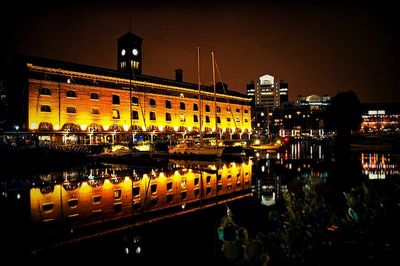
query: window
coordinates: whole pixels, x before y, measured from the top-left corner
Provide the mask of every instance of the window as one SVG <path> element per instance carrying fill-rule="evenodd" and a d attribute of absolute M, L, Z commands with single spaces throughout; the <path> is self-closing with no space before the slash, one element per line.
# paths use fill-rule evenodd
<path fill-rule="evenodd" d="M 92 203 L 95 204 L 99 204 L 101 201 L 101 195 L 93 195 L 92 198 Z"/>
<path fill-rule="evenodd" d="M 70 199 L 68 200 L 68 204 L 70 208 L 76 208 L 78 205 L 78 199 L 74 198 L 76 199 Z"/>
<path fill-rule="evenodd" d="M 210 123 L 210 117 L 208 116 L 206 116 L 206 123 Z"/>
<path fill-rule="evenodd" d="M 139 69 L 139 62 L 131 60 L 131 64 L 134 69 Z"/>
<path fill-rule="evenodd" d="M 195 123 L 200 122 L 198 121 L 198 117 L 196 114 L 195 116 L 194 114 L 193 119 Z"/>
<path fill-rule="evenodd" d="M 140 187 L 133 187 L 133 197 L 138 197 L 140 194 Z"/>
<path fill-rule="evenodd" d="M 173 182 L 168 182 L 167 185 L 167 189 L 168 191 L 172 190 L 173 184 Z"/>
<path fill-rule="evenodd" d="M 185 122 L 185 115 L 184 114 L 180 114 L 180 122 Z"/>
<path fill-rule="evenodd" d="M 72 98 L 76 98 L 76 92 L 72 90 L 68 90 L 66 94 L 68 96 L 66 97 Z"/>
<path fill-rule="evenodd" d="M 173 194 L 167 194 L 167 202 L 169 203 L 173 201 Z"/>
<path fill-rule="evenodd" d="M 150 99 L 149 102 L 150 106 L 152 107 L 156 107 L 156 100 L 154 99 Z"/>
<path fill-rule="evenodd" d="M 211 176 L 209 175 L 207 176 L 206 177 L 206 182 L 209 183 L 211 182 Z"/>
<path fill-rule="evenodd" d="M 132 105 L 138 106 L 139 104 L 139 98 L 135 96 L 133 98 L 132 96 L 131 102 L 132 100 Z"/>
<path fill-rule="evenodd" d="M 53 203 L 45 203 L 43 204 L 42 205 L 42 210 L 44 213 L 48 213 L 52 211 L 53 211 L 54 205 Z"/>
<path fill-rule="evenodd" d="M 195 178 L 194 181 L 194 186 L 198 186 L 199 184 L 199 178 Z"/>
<path fill-rule="evenodd" d="M 139 115 L 138 111 L 134 110 L 132 112 L 132 120 L 138 120 L 139 119 Z"/>
<path fill-rule="evenodd" d="M 248 109 L 244 109 L 244 113 L 248 113 Z"/>
<path fill-rule="evenodd" d="M 157 184 L 151 184 L 150 188 L 151 192 L 152 194 L 153 192 L 153 194 L 157 192 Z"/>
<path fill-rule="evenodd" d="M 181 182 L 181 187 L 182 189 L 186 189 L 186 179 L 182 179 Z"/>
<path fill-rule="evenodd" d="M 193 111 L 198 111 L 198 106 L 195 102 L 193 105 Z"/>
<path fill-rule="evenodd" d="M 92 114 L 97 115 L 99 115 L 99 109 L 97 108 L 92 108 Z"/>
<path fill-rule="evenodd" d="M 66 112 L 69 113 L 76 113 L 76 108 L 71 106 L 67 107 L 67 108 Z"/>
<path fill-rule="evenodd" d="M 98 100 L 99 98 L 99 94 L 97 93 L 92 92 L 90 95 L 90 99 L 94 100 Z"/>
<path fill-rule="evenodd" d="M 240 109 L 238 108 L 236 108 L 236 112 L 240 112 Z"/>
<path fill-rule="evenodd" d="M 170 100 L 166 100 L 166 102 L 165 106 L 167 109 L 171 109 L 172 108 L 171 101 Z"/>
<path fill-rule="evenodd" d="M 231 120 L 231 118 L 227 117 L 227 122 L 230 122 Z"/>
<path fill-rule="evenodd" d="M 41 105 L 41 109 L 40 107 L 41 112 L 51 112 L 51 107 L 48 105 Z"/>
<path fill-rule="evenodd" d="M 180 110 L 185 110 L 185 103 L 184 102 L 180 102 Z"/>
<path fill-rule="evenodd" d="M 217 123 L 221 123 L 221 119 L 218 115 L 217 119 Z"/>
<path fill-rule="evenodd" d="M 39 89 L 39 94 L 42 95 L 51 95 L 51 90 L 48 88 L 43 88 L 45 87 Z"/>
<path fill-rule="evenodd" d="M 114 199 L 116 200 L 121 199 L 122 192 L 121 189 L 117 189 L 115 190 L 114 191 Z"/>
<path fill-rule="evenodd" d="M 168 121 L 172 121 L 171 114 L 170 113 L 166 113 L 165 120 Z"/>
<path fill-rule="evenodd" d="M 236 122 L 240 122 L 240 118 L 236 118 L 235 120 Z"/>
<path fill-rule="evenodd" d="M 126 68 L 126 61 L 122 61 L 121 64 L 121 68 Z"/>
<path fill-rule="evenodd" d="M 216 107 L 216 112 L 219 113 L 221 113 L 221 107 L 219 106 Z"/>
<path fill-rule="evenodd" d="M 119 110 L 115 109 L 113 109 L 112 112 L 112 118 L 115 119 L 120 119 L 120 115 Z"/>
<path fill-rule="evenodd" d="M 112 95 L 112 104 L 117 105 L 121 104 L 120 103 L 120 99 L 119 95 Z"/>
<path fill-rule="evenodd" d="M 206 112 L 210 112 L 210 107 L 211 106 L 207 105 L 205 107 Z"/>
<path fill-rule="evenodd" d="M 184 191 L 182 192 L 181 193 L 181 199 L 186 199 L 187 195 L 187 193 L 188 192 Z"/>
<path fill-rule="evenodd" d="M 200 193 L 200 190 L 198 188 L 194 190 L 194 193 L 195 197 L 198 197 Z"/>
<path fill-rule="evenodd" d="M 150 112 L 150 120 L 156 120 L 156 116 L 155 112 Z"/>
<path fill-rule="evenodd" d="M 122 204 L 120 201 L 119 203 L 115 203 L 114 206 L 114 212 L 117 213 L 121 213 L 122 211 Z"/>
<path fill-rule="evenodd" d="M 248 119 L 244 119 L 244 122 L 247 123 L 248 121 Z"/>

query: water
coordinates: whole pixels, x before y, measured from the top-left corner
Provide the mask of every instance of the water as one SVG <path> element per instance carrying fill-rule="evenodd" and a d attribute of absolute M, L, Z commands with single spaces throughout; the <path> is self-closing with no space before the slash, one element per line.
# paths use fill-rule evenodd
<path fill-rule="evenodd" d="M 101 262 L 106 258 L 114 261 L 139 265 L 157 264 L 159 259 L 178 265 L 203 265 L 211 262 L 221 264 L 228 263 L 221 252 L 222 242 L 217 239 L 217 229 L 228 207 L 232 210 L 236 223 L 249 229 L 250 237 L 255 237 L 256 233 L 263 230 L 270 210 L 283 202 L 283 192 L 302 193 L 305 179 L 309 179 L 312 186 L 319 188 L 332 202 L 343 203 L 341 191 L 371 179 L 375 182 L 388 182 L 399 177 L 399 163 L 392 154 L 370 153 L 354 153 L 341 171 L 337 170 L 337 161 L 327 146 L 318 143 L 300 142 L 288 146 L 283 152 L 262 154 L 257 158 L 247 159 L 243 162 L 223 162 L 181 161 L 171 160 L 165 164 L 140 167 L 110 164 L 90 164 L 67 170 L 6 178 L 2 178 L 0 199 L 1 207 L 1 232 L 7 248 L 1 251 L 13 260 L 27 257 L 42 264 L 55 258 L 75 257 L 88 262 Z M 346 177 L 341 176 L 342 172 L 349 173 Z"/>

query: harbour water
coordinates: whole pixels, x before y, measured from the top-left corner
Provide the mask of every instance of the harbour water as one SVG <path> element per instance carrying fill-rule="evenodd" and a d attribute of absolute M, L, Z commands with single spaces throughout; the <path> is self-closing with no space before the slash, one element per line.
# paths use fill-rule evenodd
<path fill-rule="evenodd" d="M 366 182 L 380 186 L 384 184 L 399 184 L 399 164 L 397 154 L 352 152 L 344 165 L 333 153 L 327 144 L 312 142 L 295 142 L 278 152 L 258 154 L 240 161 L 212 161 L 170 160 L 156 165 L 133 165 L 90 163 L 67 169 L 36 172 L 29 174 L 2 177 L 0 191 L 1 234 L 6 247 L 2 249 L 3 255 L 14 261 L 26 258 L 42 263 L 58 264 L 56 259 L 80 258 L 79 261 L 98 262 L 105 260 L 141 265 L 158 265 L 160 260 L 164 263 L 179 265 L 203 265 L 207 263 L 228 264 L 227 258 L 221 253 L 222 241 L 218 239 L 217 230 L 228 208 L 233 212 L 235 223 L 248 229 L 250 237 L 255 237 L 257 233 L 264 230 L 269 212 L 284 202 L 283 196 L 287 191 L 294 194 L 303 192 L 305 179 L 329 201 L 341 208 L 344 200 L 342 193 Z"/>

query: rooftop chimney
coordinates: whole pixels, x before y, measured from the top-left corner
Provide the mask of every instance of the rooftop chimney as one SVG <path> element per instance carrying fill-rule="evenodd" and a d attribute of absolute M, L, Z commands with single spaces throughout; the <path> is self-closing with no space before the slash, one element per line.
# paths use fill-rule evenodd
<path fill-rule="evenodd" d="M 175 72 L 175 80 L 178 82 L 183 82 L 183 70 L 181 69 L 176 69 Z"/>

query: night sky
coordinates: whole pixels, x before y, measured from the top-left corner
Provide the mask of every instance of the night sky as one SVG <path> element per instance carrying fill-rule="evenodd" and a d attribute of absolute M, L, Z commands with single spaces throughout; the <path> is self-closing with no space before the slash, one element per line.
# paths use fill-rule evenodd
<path fill-rule="evenodd" d="M 212 84 L 211 64 L 211 51 L 215 52 L 221 79 L 217 74 L 217 80 L 228 84 L 230 89 L 245 92 L 246 84 L 265 74 L 273 75 L 289 83 L 289 100 L 293 100 L 297 95 L 324 94 L 333 96 L 340 91 L 354 90 L 361 102 L 400 102 L 400 95 L 397 91 L 400 87 L 400 21 L 398 11 L 389 1 L 241 1 L 150 1 L 88 1 L 84 4 L 72 1 L 58 3 L 51 1 L 29 4 L 16 1 L 10 7 L 2 7 L 1 26 L 1 66 L 3 71 L 14 52 L 112 69 L 116 69 L 116 40 L 129 30 L 143 38 L 143 74 L 173 79 L 175 69 L 182 68 L 184 81 L 197 83 L 197 45 L 201 50 L 201 84 Z"/>

